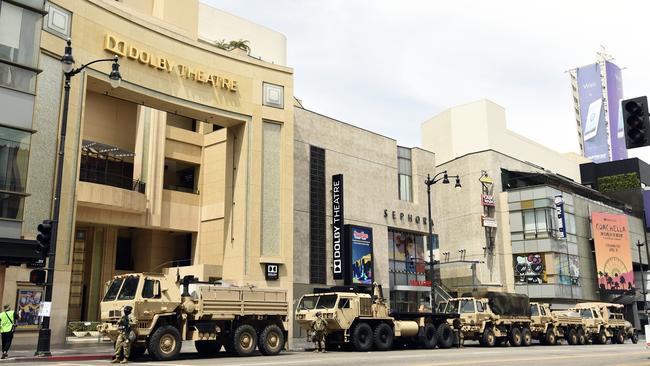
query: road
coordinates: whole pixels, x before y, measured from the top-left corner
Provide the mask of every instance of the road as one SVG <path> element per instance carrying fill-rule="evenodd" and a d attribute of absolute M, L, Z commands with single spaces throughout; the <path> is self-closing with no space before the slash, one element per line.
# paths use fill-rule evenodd
<path fill-rule="evenodd" d="M 551 366 L 560 365 L 583 366 L 609 365 L 616 366 L 650 365 L 650 350 L 646 350 L 645 345 L 641 342 L 636 345 L 629 343 L 622 345 L 596 345 L 576 346 L 560 345 L 552 347 L 537 345 L 525 348 L 499 347 L 495 348 L 484 348 L 477 345 L 468 345 L 462 349 L 434 350 L 397 350 L 386 352 L 372 352 L 364 353 L 340 351 L 323 354 L 316 354 L 309 352 L 287 352 L 275 357 L 254 356 L 246 358 L 226 357 L 225 354 L 217 358 L 200 359 L 193 353 L 182 354 L 181 359 L 169 362 L 144 360 L 128 363 L 133 365 L 166 366 L 218 365 L 225 366 L 298 366 L 302 365 L 317 366 L 342 365 L 368 366 L 409 365 L 418 366 L 435 365 L 439 366 L 490 365 L 540 365 Z M 108 365 L 108 361 L 51 362 L 47 364 L 54 366 Z M 20 365 L 43 365 L 42 361 L 38 363 L 21 362 Z"/>

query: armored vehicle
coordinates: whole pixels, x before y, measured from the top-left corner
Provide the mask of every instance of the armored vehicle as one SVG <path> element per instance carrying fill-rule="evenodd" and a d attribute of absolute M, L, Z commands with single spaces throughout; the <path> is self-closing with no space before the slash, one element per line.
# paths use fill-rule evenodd
<path fill-rule="evenodd" d="M 579 303 L 573 310 L 579 313 L 583 320 L 585 329 L 586 336 L 591 339 L 593 343 L 604 344 L 610 339 L 612 343 L 616 343 L 623 344 L 627 337 L 626 326 L 626 322 L 622 313 L 624 306 L 619 304 L 606 303 L 602 302 L 591 302 L 587 303 Z"/>
<path fill-rule="evenodd" d="M 302 329 L 309 330 L 317 312 L 321 312 L 327 323 L 326 346 L 331 349 L 343 345 L 351 345 L 355 351 L 368 351 L 372 349 L 383 351 L 390 350 L 394 343 L 431 349 L 437 347 L 448 348 L 453 345 L 454 333 L 447 320 L 457 319 L 459 315 L 428 312 L 390 313 L 381 292 L 381 286 L 376 285 L 372 288 L 362 287 L 334 287 L 326 289 L 317 289 L 314 293 L 303 295 L 295 312 L 296 320 Z"/>
<path fill-rule="evenodd" d="M 115 276 L 109 284 L 100 306 L 102 323 L 97 329 L 115 340 L 118 335 L 117 323 L 125 306 L 131 306 L 138 323 L 136 331 L 137 339 L 132 346 L 132 354 L 136 357 L 147 351 L 155 360 L 170 360 L 179 357 L 182 340 L 195 340 L 196 350 L 203 355 L 214 355 L 221 351 L 222 345 L 231 353 L 241 356 L 252 355 L 257 348 L 262 355 L 277 355 L 285 346 L 288 327 L 288 306 L 287 295 L 284 290 L 226 286 L 213 282 L 201 282 L 189 274 L 181 280 L 179 275 L 138 273 Z"/>
<path fill-rule="evenodd" d="M 446 313 L 459 313 L 461 330 L 464 339 L 476 340 L 482 345 L 490 347 L 503 343 L 508 342 L 513 346 L 529 346 L 532 341 L 530 310 L 528 296 L 494 292 L 488 292 L 486 297 L 482 298 L 468 297 L 462 297 L 449 299 L 446 305 L 440 306 L 444 308 Z"/>
<path fill-rule="evenodd" d="M 555 345 L 559 339 L 565 339 L 569 345 L 585 345 L 588 341 L 585 331 L 583 320 L 578 313 L 570 311 L 551 311 L 549 304 L 539 303 L 531 303 L 530 307 L 531 321 L 531 330 L 533 338 L 538 340 L 540 343 L 548 345 Z"/>

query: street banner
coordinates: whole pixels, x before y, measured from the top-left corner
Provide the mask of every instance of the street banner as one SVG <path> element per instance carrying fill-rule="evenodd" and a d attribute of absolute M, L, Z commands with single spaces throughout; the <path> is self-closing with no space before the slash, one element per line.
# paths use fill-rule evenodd
<path fill-rule="evenodd" d="M 596 265 L 598 280 L 598 286 L 600 290 L 605 292 L 616 291 L 625 291 L 634 290 L 634 276 L 632 268 L 632 260 L 627 217 L 624 215 L 596 212 L 592 212 L 592 233 L 594 241 L 596 260 Z"/>
<path fill-rule="evenodd" d="M 564 208 L 564 203 L 562 195 L 556 195 L 554 199 L 555 207 L 556 223 L 558 232 L 557 235 L 558 238 L 566 238 L 566 228 Z"/>
<path fill-rule="evenodd" d="M 373 284 L 373 241 L 372 228 L 352 225 L 345 225 L 346 237 L 346 241 L 348 244 L 350 262 L 348 264 L 347 284 Z"/>
<path fill-rule="evenodd" d="M 623 90 L 621 69 L 616 65 L 608 61 L 605 62 L 606 68 L 607 98 L 608 102 L 608 111 L 610 130 L 610 140 L 612 161 L 626 159 L 628 157 L 624 133 L 624 123 L 622 115 L 621 101 L 623 100 Z"/>

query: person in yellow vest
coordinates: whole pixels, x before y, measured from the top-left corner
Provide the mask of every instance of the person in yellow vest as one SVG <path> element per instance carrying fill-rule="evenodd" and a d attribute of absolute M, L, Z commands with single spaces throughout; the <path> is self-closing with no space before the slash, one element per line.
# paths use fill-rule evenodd
<path fill-rule="evenodd" d="M 11 310 L 10 305 L 3 305 L 3 312 L 0 313 L 0 329 L 2 344 L 2 354 L 1 359 L 6 359 L 8 356 L 8 352 L 10 348 L 12 341 L 16 325 L 16 315 L 15 311 Z"/>

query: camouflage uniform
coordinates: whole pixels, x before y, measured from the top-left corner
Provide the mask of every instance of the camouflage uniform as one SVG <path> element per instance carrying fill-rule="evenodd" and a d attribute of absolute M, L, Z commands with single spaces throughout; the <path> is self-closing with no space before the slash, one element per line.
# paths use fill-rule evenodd
<path fill-rule="evenodd" d="M 124 314 L 118 323 L 119 334 L 116 341 L 115 346 L 114 358 L 112 362 L 115 363 L 119 361 L 122 351 L 124 357 L 121 363 L 127 363 L 130 353 L 131 343 L 128 339 L 128 334 L 132 329 L 136 327 L 137 323 L 136 319 L 131 313 L 131 307 L 127 306 L 124 310 Z"/>
<path fill-rule="evenodd" d="M 315 347 L 314 352 L 326 352 L 325 347 L 325 339 L 327 332 L 327 322 L 323 318 L 321 313 L 318 313 L 316 319 L 312 322 L 311 327 L 313 334 L 312 339 L 312 343 L 313 341 Z"/>

